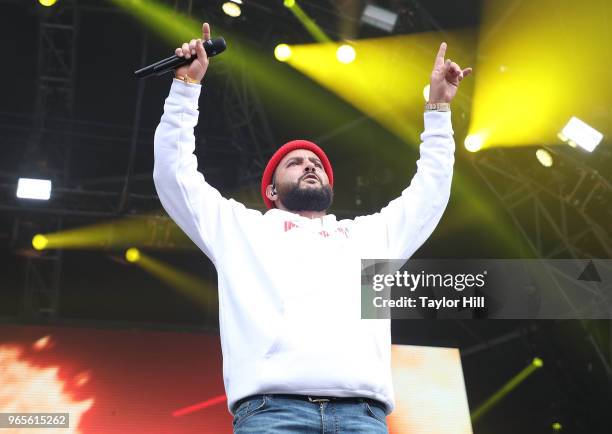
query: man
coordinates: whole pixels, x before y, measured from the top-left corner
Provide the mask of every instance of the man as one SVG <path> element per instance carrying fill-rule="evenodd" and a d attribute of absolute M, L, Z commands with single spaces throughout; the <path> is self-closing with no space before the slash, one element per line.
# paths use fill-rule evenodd
<path fill-rule="evenodd" d="M 454 148 L 449 107 L 460 81 L 472 71 L 444 59 L 446 44 L 442 42 L 431 77 L 430 96 L 417 171 L 408 189 L 377 214 L 339 221 L 326 213 L 333 199 L 333 169 L 324 151 L 312 142 L 297 140 L 284 145 L 273 155 L 262 176 L 262 197 L 269 210 L 264 214 L 222 197 L 197 170 L 193 129 L 198 119 L 198 100 L 208 61 L 200 38 L 175 49 L 178 56 L 197 57 L 190 65 L 178 68 L 155 137 L 154 181 L 165 210 L 215 265 L 218 275 L 220 330 L 223 355 L 224 382 L 236 433 L 387 433 L 385 418 L 394 408 L 390 360 L 391 339 L 390 320 L 360 320 L 360 258 L 409 258 L 434 230 L 445 208 L 450 194 Z M 203 40 L 210 39 L 210 26 L 203 24 Z"/>

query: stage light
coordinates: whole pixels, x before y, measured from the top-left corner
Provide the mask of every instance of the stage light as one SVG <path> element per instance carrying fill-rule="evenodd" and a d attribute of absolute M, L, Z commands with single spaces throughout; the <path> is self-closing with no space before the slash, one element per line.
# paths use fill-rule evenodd
<path fill-rule="evenodd" d="M 240 5 L 244 3 L 243 2 L 242 0 L 230 0 L 233 2 Z"/>
<path fill-rule="evenodd" d="M 538 369 L 543 367 L 543 360 L 537 357 L 532 360 L 533 361 L 513 377 L 496 392 L 488 398 L 473 411 L 471 415 L 472 423 L 474 423 L 478 420 L 494 406 L 512 391 L 515 389 L 524 381 Z"/>
<path fill-rule="evenodd" d="M 42 6 L 49 7 L 54 5 L 57 1 L 58 0 L 39 0 L 39 2 Z"/>
<path fill-rule="evenodd" d="M 426 102 L 430 101 L 429 100 L 430 86 L 430 84 L 428 84 L 424 87 L 423 92 L 423 96 Z"/>
<path fill-rule="evenodd" d="M 486 147 L 503 146 L 509 147 L 528 146 L 538 143 L 551 143 L 572 114 L 597 124 L 597 129 L 607 137 L 612 130 L 612 112 L 608 109 L 612 91 L 606 62 L 593 62 L 595 58 L 607 49 L 610 29 L 602 18 L 608 6 L 596 1 L 560 3 L 554 0 L 542 0 L 535 2 L 516 2 L 510 8 L 506 2 L 489 0 L 483 2 L 479 29 L 482 36 L 479 40 L 475 66 L 471 63 L 478 76 L 472 78 L 474 86 L 469 133 L 487 129 L 491 132 L 486 141 Z M 585 91 L 585 83 L 598 83 L 596 97 Z M 567 29 L 557 24 L 560 22 L 572 22 L 571 38 L 567 38 Z M 567 57 L 559 53 L 566 53 L 571 56 L 571 68 L 567 68 Z M 556 20 L 548 19 L 551 8 L 555 9 Z M 516 32 L 519 27 L 525 31 Z M 556 71 L 552 75 L 547 71 Z"/>
<path fill-rule="evenodd" d="M 32 246 L 37 250 L 43 250 L 48 244 L 48 238 L 41 234 L 36 234 L 32 239 Z"/>
<path fill-rule="evenodd" d="M 218 311 L 218 305 L 217 290 L 213 285 L 197 276 L 179 270 L 148 255 L 139 252 L 138 257 L 137 265 L 154 276 L 165 282 L 171 287 L 188 297 L 206 309 L 207 313 L 212 315 L 216 315 Z"/>
<path fill-rule="evenodd" d="M 388 10 L 369 4 L 364 9 L 361 19 L 362 22 L 387 32 L 392 32 L 398 19 L 398 14 Z"/>
<path fill-rule="evenodd" d="M 222 8 L 223 12 L 227 15 L 231 17 L 237 17 L 241 15 L 241 10 L 240 5 L 231 1 L 227 2 L 223 3 Z"/>
<path fill-rule="evenodd" d="M 98 223 L 91 225 L 66 228 L 60 231 L 44 234 L 46 241 L 45 249 L 127 249 L 131 247 L 137 247 L 157 249 L 173 249 L 186 250 L 198 249 L 195 245 L 173 221 L 167 218 L 152 216 L 129 216 L 121 219 Z"/>
<path fill-rule="evenodd" d="M 476 152 L 483 148 L 484 141 L 484 137 L 480 134 L 471 134 L 466 137 L 464 144 L 466 149 L 471 152 Z"/>
<path fill-rule="evenodd" d="M 354 61 L 356 56 L 355 49 L 351 46 L 347 44 L 344 44 L 337 48 L 336 55 L 338 61 L 344 64 L 348 64 Z"/>
<path fill-rule="evenodd" d="M 562 429 L 562 425 L 560 423 L 556 422 L 555 421 L 552 425 L 553 432 L 554 431 L 561 431 Z"/>
<path fill-rule="evenodd" d="M 295 0 L 285 0 L 284 4 L 300 22 L 313 38 L 318 42 L 322 43 L 333 42 L 325 33 L 316 23 L 300 6 Z"/>
<path fill-rule="evenodd" d="M 125 257 L 128 262 L 134 263 L 139 261 L 141 256 L 140 251 L 136 248 L 129 248 L 125 253 Z"/>
<path fill-rule="evenodd" d="M 571 145 L 576 145 L 591 153 L 599 144 L 603 138 L 603 134 L 576 117 L 572 117 L 559 134 L 558 137 L 565 142 L 567 142 Z"/>
<path fill-rule="evenodd" d="M 274 54 L 276 59 L 282 62 L 286 61 L 291 57 L 292 51 L 290 46 L 286 44 L 280 44 L 275 47 Z"/>
<path fill-rule="evenodd" d="M 23 178 L 19 178 L 17 190 L 16 194 L 18 198 L 42 200 L 49 200 L 51 192 L 52 184 L 50 180 Z"/>
<path fill-rule="evenodd" d="M 551 167 L 553 164 L 553 159 L 552 154 L 548 151 L 544 149 L 538 149 L 536 152 L 536 157 L 542 166 L 547 167 Z"/>

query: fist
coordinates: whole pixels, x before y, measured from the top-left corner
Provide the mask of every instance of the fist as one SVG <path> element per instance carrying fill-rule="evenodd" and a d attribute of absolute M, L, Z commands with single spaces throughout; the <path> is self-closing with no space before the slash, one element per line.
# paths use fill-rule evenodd
<path fill-rule="evenodd" d="M 435 60 L 433 70 L 431 75 L 430 84 L 429 103 L 450 103 L 455 96 L 460 82 L 466 77 L 472 73 L 472 68 L 463 69 L 457 64 L 449 59 L 445 59 L 447 44 L 442 42 Z"/>
<path fill-rule="evenodd" d="M 185 42 L 181 47 L 176 48 L 175 54 L 180 57 L 184 57 L 188 59 L 196 57 L 194 61 L 187 65 L 181 66 L 175 70 L 175 76 L 179 76 L 183 77 L 186 75 L 193 80 L 200 82 L 203 78 L 208 67 L 209 61 L 208 57 L 204 49 L 203 42 L 210 39 L 210 27 L 208 23 L 203 23 L 202 30 L 202 39 L 192 39 L 189 43 Z"/>

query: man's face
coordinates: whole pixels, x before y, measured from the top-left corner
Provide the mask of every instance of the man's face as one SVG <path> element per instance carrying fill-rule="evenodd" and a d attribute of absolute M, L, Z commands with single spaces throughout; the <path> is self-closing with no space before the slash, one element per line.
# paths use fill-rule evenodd
<path fill-rule="evenodd" d="M 333 199 L 333 193 L 326 173 L 320 160 L 314 152 L 307 150 L 299 149 L 290 152 L 282 159 L 276 169 L 274 177 L 274 184 L 280 201 L 289 211 L 323 211 L 329 208 Z"/>

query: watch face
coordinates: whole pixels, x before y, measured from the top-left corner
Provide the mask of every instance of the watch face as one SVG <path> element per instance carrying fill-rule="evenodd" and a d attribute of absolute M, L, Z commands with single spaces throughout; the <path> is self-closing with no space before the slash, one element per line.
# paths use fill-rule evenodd
<path fill-rule="evenodd" d="M 425 105 L 425 109 L 427 110 L 446 111 L 450 111 L 450 104 L 448 103 L 428 103 Z"/>

